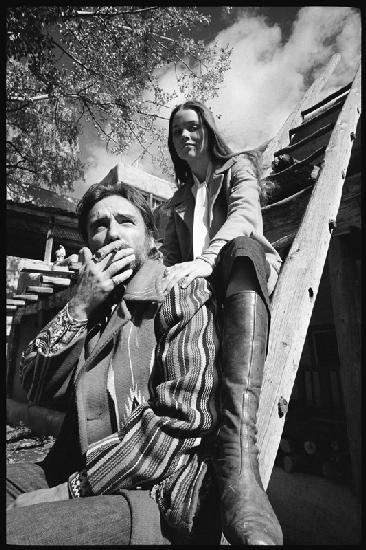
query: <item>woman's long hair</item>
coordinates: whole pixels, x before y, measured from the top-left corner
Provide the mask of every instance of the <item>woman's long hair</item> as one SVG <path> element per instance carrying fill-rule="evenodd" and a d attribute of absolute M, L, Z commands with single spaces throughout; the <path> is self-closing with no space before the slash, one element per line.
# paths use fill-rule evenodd
<path fill-rule="evenodd" d="M 191 172 L 190 168 L 187 162 L 179 158 L 173 143 L 173 139 L 172 124 L 176 113 L 180 110 L 193 110 L 197 113 L 201 123 L 206 127 L 208 135 L 208 149 L 209 155 L 212 161 L 224 162 L 232 156 L 233 152 L 222 137 L 217 129 L 213 115 L 209 109 L 203 104 L 195 100 L 190 100 L 176 106 L 171 113 L 169 121 L 169 125 L 168 146 L 174 168 L 177 184 L 182 185 L 187 182 Z"/>
<path fill-rule="evenodd" d="M 261 157 L 266 144 L 261 145 L 255 149 L 238 152 L 233 152 L 217 129 L 214 117 L 211 111 L 203 104 L 195 100 L 190 100 L 178 105 L 172 110 L 169 121 L 168 147 L 174 168 L 177 185 L 181 186 L 188 182 L 191 174 L 190 168 L 187 162 L 179 158 L 173 143 L 173 137 L 172 126 L 175 114 L 180 110 L 194 110 L 198 115 L 201 123 L 206 127 L 208 136 L 208 151 L 211 160 L 216 163 L 223 164 L 232 157 L 241 154 L 246 155 L 252 163 L 261 189 L 261 201 L 264 203 L 270 187 L 270 182 L 266 181 L 262 181 L 262 174 Z"/>

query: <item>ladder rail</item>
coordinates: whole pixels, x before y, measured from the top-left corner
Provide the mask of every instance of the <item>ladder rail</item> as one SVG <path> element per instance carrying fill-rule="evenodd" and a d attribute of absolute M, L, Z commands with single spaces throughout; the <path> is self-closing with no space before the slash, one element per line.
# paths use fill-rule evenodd
<path fill-rule="evenodd" d="M 345 103 L 339 115 L 325 152 L 323 168 L 314 187 L 298 231 L 281 271 L 272 301 L 272 318 L 268 352 L 265 368 L 257 421 L 260 470 L 263 486 L 267 488 L 283 429 L 286 413 L 286 406 L 290 398 L 304 343 L 326 258 L 332 231 L 330 222 L 336 219 L 341 200 L 343 186 L 350 157 L 357 124 L 361 110 L 360 78 L 361 68 L 359 68 Z"/>

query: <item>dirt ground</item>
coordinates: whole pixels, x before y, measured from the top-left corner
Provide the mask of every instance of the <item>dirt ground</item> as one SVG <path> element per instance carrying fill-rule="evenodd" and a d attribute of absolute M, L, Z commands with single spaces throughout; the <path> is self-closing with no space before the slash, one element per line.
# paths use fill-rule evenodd
<path fill-rule="evenodd" d="M 7 463 L 28 462 L 34 462 L 42 460 L 54 442 L 54 437 L 50 436 L 38 436 L 32 433 L 32 432 L 28 427 L 21 425 L 14 427 L 7 425 L 6 428 L 6 459 Z"/>

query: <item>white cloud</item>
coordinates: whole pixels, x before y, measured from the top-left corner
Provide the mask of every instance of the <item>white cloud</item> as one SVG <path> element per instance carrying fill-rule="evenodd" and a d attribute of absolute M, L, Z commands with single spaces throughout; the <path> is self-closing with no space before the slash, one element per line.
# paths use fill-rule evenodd
<path fill-rule="evenodd" d="M 288 40 L 284 43 L 279 23 L 271 23 L 258 13 L 242 9 L 235 23 L 218 34 L 216 40 L 222 44 L 230 44 L 233 50 L 230 70 L 226 73 L 224 83 L 219 96 L 209 103 L 214 113 L 221 116 L 218 125 L 234 151 L 255 146 L 274 136 L 314 79 L 319 76 L 334 53 L 341 53 L 341 59 L 324 95 L 350 82 L 353 78 L 360 60 L 361 42 L 361 23 L 359 10 L 350 7 L 308 6 L 300 9 Z M 115 158 L 107 154 L 104 149 L 93 146 L 91 152 L 97 166 L 86 173 L 87 180 L 101 179 L 116 162 Z M 161 74 L 160 83 L 168 92 L 177 88 L 174 69 L 169 69 Z M 165 178 L 147 157 L 140 163 L 140 167 Z M 138 148 L 133 145 L 124 159 L 132 162 L 138 155 Z M 174 103 L 180 102 L 184 97 L 179 97 Z"/>
<path fill-rule="evenodd" d="M 282 33 L 278 24 L 270 24 L 261 16 L 250 14 L 244 10 L 235 24 L 218 35 L 217 39 L 222 43 L 229 43 L 233 46 L 232 65 L 225 77 L 225 84 L 218 98 L 212 101 L 210 105 L 215 113 L 221 113 L 220 126 L 233 148 L 238 149 L 257 145 L 274 135 L 303 95 L 313 80 L 322 73 L 331 56 L 335 53 L 341 53 L 341 60 L 325 93 L 330 93 L 332 87 L 338 88 L 348 83 L 353 77 L 360 59 L 360 16 L 357 10 L 345 7 L 304 7 L 299 11 L 290 36 L 286 43 L 282 43 Z"/>

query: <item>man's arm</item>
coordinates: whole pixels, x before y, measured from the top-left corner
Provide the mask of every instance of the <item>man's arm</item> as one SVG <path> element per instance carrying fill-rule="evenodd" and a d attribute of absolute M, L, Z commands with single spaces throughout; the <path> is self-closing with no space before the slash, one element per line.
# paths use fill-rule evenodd
<path fill-rule="evenodd" d="M 49 405 L 53 400 L 62 398 L 65 393 L 71 373 L 77 361 L 86 333 L 87 320 L 79 321 L 70 316 L 67 304 L 40 332 L 37 337 L 30 342 L 22 354 L 20 362 L 20 379 L 29 401 L 38 405 Z"/>
<path fill-rule="evenodd" d="M 219 343 L 215 328 L 216 309 L 207 280 L 196 278 L 187 290 L 174 286 L 159 311 L 156 320 L 157 342 L 154 367 L 158 372 L 161 382 L 153 389 L 152 400 L 136 408 L 121 431 L 91 445 L 86 452 L 84 471 L 70 476 L 69 487 L 73 497 L 118 493 L 120 489 L 150 485 L 166 478 L 187 460 L 189 453 L 201 443 L 202 438 L 214 430 L 217 423 L 216 407 L 217 367 Z"/>
<path fill-rule="evenodd" d="M 130 262 L 134 260 L 133 250 L 129 248 L 120 249 L 122 242 L 118 240 L 104 246 L 93 257 L 89 248 L 85 247 L 80 251 L 79 257 L 83 265 L 72 297 L 69 302 L 27 347 L 23 353 L 20 365 L 20 372 L 21 380 L 29 401 L 38 404 L 52 404 L 52 400 L 62 398 L 66 390 L 72 372 L 81 353 L 87 326 L 89 315 L 93 311 L 105 301 L 115 285 L 123 282 L 131 275 Z"/>

